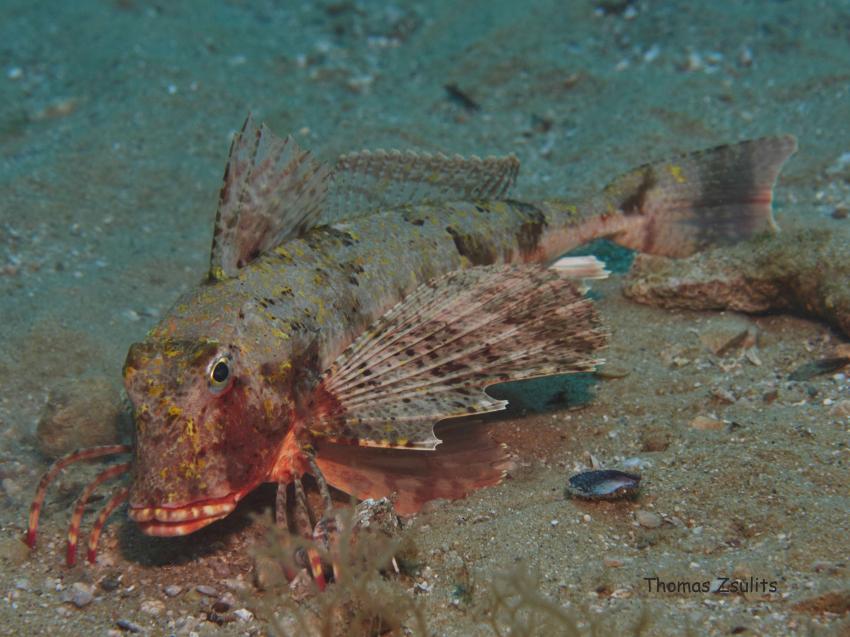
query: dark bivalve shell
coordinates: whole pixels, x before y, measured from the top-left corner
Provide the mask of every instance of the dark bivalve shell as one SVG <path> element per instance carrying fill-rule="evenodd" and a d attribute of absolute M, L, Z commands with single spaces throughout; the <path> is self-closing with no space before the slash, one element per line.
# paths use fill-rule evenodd
<path fill-rule="evenodd" d="M 568 494 L 574 497 L 595 500 L 612 500 L 634 496 L 639 488 L 641 476 L 616 470 L 594 470 L 576 474 L 570 477 L 567 489 Z"/>

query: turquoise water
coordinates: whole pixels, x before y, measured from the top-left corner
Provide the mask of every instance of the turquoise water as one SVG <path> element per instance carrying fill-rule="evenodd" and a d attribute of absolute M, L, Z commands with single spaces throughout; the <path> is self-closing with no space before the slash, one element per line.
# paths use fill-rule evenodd
<path fill-rule="evenodd" d="M 38 473 L 47 465 L 36 449 L 35 427 L 50 391 L 63 382 L 92 377 L 114 378 L 116 392 L 127 345 L 141 338 L 182 292 L 195 285 L 206 272 L 218 190 L 230 140 L 249 111 L 281 135 L 290 132 L 323 159 L 361 148 L 403 148 L 479 155 L 515 153 L 523 163 L 514 196 L 521 199 L 588 194 L 628 167 L 674 153 L 767 134 L 790 133 L 798 137 L 801 149 L 785 169 L 775 199 L 782 228 L 813 227 L 846 233 L 849 221 L 833 218 L 834 209 L 850 204 L 850 1 L 762 1 L 698 3 L 681 1 L 396 2 L 148 2 L 129 0 L 39 3 L 5 0 L 0 7 L 0 398 L 0 471 L 5 482 L 0 520 L 9 538 L 18 532 Z M 585 386 L 538 386 L 526 396 L 532 412 L 558 394 L 575 404 L 586 401 Z M 38 600 L 20 601 L 33 615 L 16 615 L 22 626 L 40 624 Z M 608 251 L 622 271 L 631 255 Z M 105 630 L 109 623 L 94 612 L 90 625 Z"/>

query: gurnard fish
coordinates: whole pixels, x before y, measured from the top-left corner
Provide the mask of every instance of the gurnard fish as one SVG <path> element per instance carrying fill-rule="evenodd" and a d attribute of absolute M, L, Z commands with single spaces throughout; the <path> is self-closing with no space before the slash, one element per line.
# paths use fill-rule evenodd
<path fill-rule="evenodd" d="M 600 237 L 648 254 L 677 257 L 775 230 L 771 207 L 773 186 L 784 162 L 797 148 L 793 136 L 767 137 L 683 155 L 628 171 L 586 201 L 553 199 L 529 203 L 507 197 L 520 167 L 516 157 L 485 158 L 377 151 L 343 155 L 331 166 L 321 164 L 290 137 L 281 139 L 249 117 L 232 142 L 216 218 L 207 280 L 181 298 L 146 338 L 130 347 L 122 373 L 134 410 L 135 444 L 83 449 L 57 461 L 43 479 L 31 508 L 28 541 L 32 547 L 47 483 L 72 462 L 133 451 L 133 460 L 105 469 L 80 497 L 69 531 L 68 562 L 73 563 L 84 504 L 96 486 L 129 470 L 131 486 L 118 489 L 99 514 L 89 540 L 89 560 L 93 561 L 100 532 L 112 510 L 129 499 L 129 515 L 147 535 L 184 536 L 228 515 L 242 498 L 263 482 L 277 483 L 276 518 L 289 529 L 287 490 L 294 492 L 297 530 L 305 534 L 303 474 L 315 476 L 328 514 L 330 485 L 359 499 L 393 496 L 399 514 L 413 514 L 432 498 L 456 499 L 501 480 L 508 464 L 505 450 L 482 430 L 456 417 L 502 410 L 508 404 L 484 393 L 489 385 L 534 377 L 592 371 L 607 337 L 591 301 L 585 298 L 574 278 L 598 274 L 597 268 L 558 259 L 571 249 Z"/>

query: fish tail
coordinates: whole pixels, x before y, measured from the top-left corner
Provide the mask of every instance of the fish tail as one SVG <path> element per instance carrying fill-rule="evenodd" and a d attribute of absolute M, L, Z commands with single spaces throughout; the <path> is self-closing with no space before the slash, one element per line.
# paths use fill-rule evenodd
<path fill-rule="evenodd" d="M 649 254 L 673 257 L 684 257 L 713 246 L 735 243 L 763 232 L 774 232 L 778 230 L 772 214 L 773 189 L 781 168 L 797 147 L 796 139 L 790 135 L 762 138 L 708 149 L 641 166 L 615 179 L 601 193 L 601 213 L 620 218 L 608 224 L 614 231 L 608 238 L 623 246 Z"/>

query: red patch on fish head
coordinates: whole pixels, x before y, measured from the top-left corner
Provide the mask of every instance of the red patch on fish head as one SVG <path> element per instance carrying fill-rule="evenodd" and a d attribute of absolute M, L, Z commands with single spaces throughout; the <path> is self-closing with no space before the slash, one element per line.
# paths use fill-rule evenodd
<path fill-rule="evenodd" d="M 266 479 L 282 441 L 290 427 L 290 405 L 286 382 L 286 365 L 280 365 L 281 373 L 270 382 L 267 374 L 255 369 L 237 347 L 208 340 L 174 340 L 168 339 L 135 344 L 131 347 L 124 366 L 125 386 L 135 408 L 136 454 L 130 496 L 130 517 L 138 522 L 143 531 L 152 535 L 185 535 L 227 515 L 241 498 Z"/>

